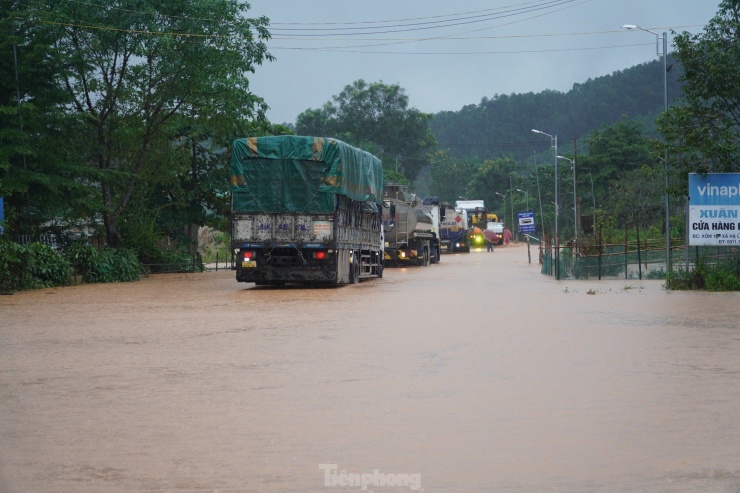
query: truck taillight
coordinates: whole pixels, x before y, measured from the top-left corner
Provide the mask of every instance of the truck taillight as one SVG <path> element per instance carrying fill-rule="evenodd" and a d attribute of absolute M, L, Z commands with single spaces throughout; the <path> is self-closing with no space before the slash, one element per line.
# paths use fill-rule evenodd
<path fill-rule="evenodd" d="M 327 252 L 323 251 L 316 251 L 318 252 L 314 252 L 314 259 L 321 260 L 326 259 L 327 255 Z"/>
<path fill-rule="evenodd" d="M 245 261 L 249 261 L 255 257 L 255 252 L 253 251 L 244 251 L 243 253 L 243 257 Z"/>

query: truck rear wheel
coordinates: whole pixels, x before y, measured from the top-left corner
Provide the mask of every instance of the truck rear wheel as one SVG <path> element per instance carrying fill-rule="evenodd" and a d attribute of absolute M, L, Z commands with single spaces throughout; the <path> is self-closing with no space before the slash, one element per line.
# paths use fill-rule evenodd
<path fill-rule="evenodd" d="M 439 245 L 433 245 L 433 253 L 431 257 L 431 263 L 434 264 L 439 263 L 441 259 L 441 254 Z"/>
<path fill-rule="evenodd" d="M 423 250 L 421 264 L 423 266 L 429 266 L 430 264 L 430 253 L 428 247 L 425 247 Z"/>
<path fill-rule="evenodd" d="M 350 284 L 358 284 L 360 280 L 360 266 L 358 257 L 356 253 L 353 253 L 350 259 L 349 272 Z"/>

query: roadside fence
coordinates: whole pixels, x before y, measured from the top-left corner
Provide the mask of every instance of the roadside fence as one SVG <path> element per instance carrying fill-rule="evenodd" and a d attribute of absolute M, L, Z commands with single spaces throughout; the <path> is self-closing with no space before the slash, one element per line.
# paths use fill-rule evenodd
<path fill-rule="evenodd" d="M 556 246 L 554 242 L 539 241 L 539 257 L 541 266 L 541 273 L 562 279 L 666 279 L 666 272 L 693 271 L 699 261 L 709 265 L 732 260 L 740 262 L 740 247 L 687 247 L 684 239 L 674 239 L 670 240 L 669 259 L 669 266 L 667 270 L 665 239 L 648 239 L 639 241 L 626 241 L 622 243 L 584 243 L 578 244 L 571 242 Z"/>

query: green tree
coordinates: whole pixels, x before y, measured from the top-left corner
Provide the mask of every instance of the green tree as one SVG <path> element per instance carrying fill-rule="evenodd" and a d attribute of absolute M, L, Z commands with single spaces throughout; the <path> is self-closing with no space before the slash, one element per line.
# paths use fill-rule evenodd
<path fill-rule="evenodd" d="M 681 102 L 671 108 L 658 120 L 659 127 L 669 146 L 669 155 L 681 157 L 671 162 L 680 172 L 740 172 L 740 2 L 736 0 L 724 0 L 719 6 L 718 14 L 707 24 L 702 34 L 681 33 L 674 38 L 675 56 L 684 65 L 684 96 Z"/>
<path fill-rule="evenodd" d="M 49 222 L 63 214 L 68 221 L 87 216 L 95 209 L 94 198 L 89 184 L 96 179 L 96 172 L 81 166 L 77 159 L 84 142 L 80 137 L 80 126 L 64 110 L 68 100 L 66 93 L 54 83 L 56 76 L 64 67 L 52 48 L 54 40 L 47 27 L 28 13 L 26 2 L 6 2 L 8 9 L 0 22 L 0 194 L 5 200 L 9 236 L 16 238 L 20 235 L 38 236 L 40 224 Z"/>
<path fill-rule="evenodd" d="M 297 116 L 296 123 L 296 133 L 299 135 L 322 136 L 330 136 L 334 129 L 329 128 L 330 118 L 329 112 L 331 108 L 330 103 L 325 103 L 324 108 L 314 109 L 308 109 Z M 339 138 L 337 135 L 333 137 Z"/>
<path fill-rule="evenodd" d="M 432 161 L 431 176 L 432 182 L 430 191 L 432 195 L 437 196 L 444 202 L 452 204 L 462 196 L 465 196 L 467 185 L 475 169 L 471 162 L 452 157 L 451 152 L 439 150 L 432 155 Z"/>
<path fill-rule="evenodd" d="M 296 122 L 297 134 L 326 136 L 338 138 L 359 147 L 364 143 L 372 142 L 382 150 L 381 160 L 398 159 L 404 175 L 410 179 L 414 178 L 421 168 L 427 164 L 426 154 L 435 147 L 436 141 L 429 129 L 430 115 L 408 107 L 408 97 L 403 89 L 397 84 L 389 85 L 379 82 L 369 84 L 362 80 L 357 80 L 353 84 L 346 86 L 340 94 L 335 96 L 320 109 L 309 109 L 299 115 Z"/>
<path fill-rule="evenodd" d="M 498 204 L 502 199 L 496 192 L 503 194 L 509 190 L 512 184 L 514 188 L 522 186 L 516 173 L 520 167 L 519 163 L 509 156 L 506 156 L 484 161 L 476 170 L 470 178 L 467 189 L 467 197 L 471 199 L 484 199 L 491 212 L 496 212 L 489 204 Z"/>
<path fill-rule="evenodd" d="M 201 226 L 208 226 L 223 231 L 229 230 L 230 198 L 227 178 L 230 161 L 230 146 L 234 133 L 230 126 L 221 129 L 213 125 L 206 126 L 193 124 L 193 119 L 178 115 L 170 121 L 163 145 L 155 146 L 152 152 L 160 166 L 145 168 L 128 207 L 121 217 L 128 231 L 135 232 L 135 236 L 155 237 L 163 231 L 179 245 L 186 245 L 190 254 L 196 254 L 198 243 L 198 232 Z M 248 123 L 245 135 L 253 136 L 291 134 L 292 130 L 282 125 L 277 125 L 261 120 Z M 137 241 L 138 245 L 130 245 L 136 249 L 147 243 L 145 239 Z M 141 226 L 141 231 L 136 232 L 136 222 Z"/>
<path fill-rule="evenodd" d="M 590 132 L 585 141 L 589 153 L 577 158 L 577 171 L 592 173 L 596 189 L 605 192 L 608 183 L 622 178 L 631 170 L 638 169 L 647 164 L 661 166 L 656 154 L 656 149 L 653 142 L 644 135 L 644 128 L 642 124 L 633 120 L 625 120 Z"/>
<path fill-rule="evenodd" d="M 165 155 L 176 130 L 168 123 L 177 115 L 189 118 L 196 124 L 221 129 L 264 117 L 265 103 L 249 91 L 248 73 L 254 72 L 256 65 L 272 58 L 263 42 L 269 38 L 267 18 L 252 19 L 245 17 L 249 5 L 235 0 L 202 0 L 186 2 L 179 0 L 146 1 L 112 5 L 100 0 L 90 2 L 38 3 L 33 6 L 53 33 L 58 58 L 65 60 L 65 69 L 56 80 L 68 93 L 72 108 L 84 126 L 84 135 L 88 140 L 88 150 L 78 158 L 103 173 L 99 182 L 102 211 L 108 245 L 118 246 L 121 239 L 118 222 L 147 170 L 166 173 L 162 167 L 172 163 Z"/>
<path fill-rule="evenodd" d="M 609 194 L 604 205 L 605 210 L 616 217 L 619 225 L 632 227 L 636 225 L 643 227 L 653 224 L 661 225 L 663 210 L 662 200 L 663 196 L 663 173 L 661 168 L 646 165 L 639 168 L 628 171 L 620 178 L 612 182 Z"/>

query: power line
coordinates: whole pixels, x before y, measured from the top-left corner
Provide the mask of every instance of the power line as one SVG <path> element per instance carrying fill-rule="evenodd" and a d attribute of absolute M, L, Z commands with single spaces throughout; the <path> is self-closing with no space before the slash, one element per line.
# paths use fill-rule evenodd
<path fill-rule="evenodd" d="M 344 47 L 286 47 L 276 46 L 270 47 L 271 50 L 320 51 L 348 53 L 407 55 L 453 55 L 457 56 L 464 55 L 507 54 L 537 53 L 554 52 L 580 51 L 631 47 L 651 45 L 653 43 L 639 43 L 635 44 L 618 45 L 595 47 L 529 50 L 493 51 L 461 52 L 410 52 L 388 51 L 375 51 L 351 49 Z M 224 34 L 206 34 L 139 30 L 102 26 L 40 20 L 41 23 L 60 26 L 94 30 L 102 30 L 135 34 L 157 35 L 164 36 L 210 38 L 224 37 Z"/>
<path fill-rule="evenodd" d="M 500 36 L 478 36 L 460 37 L 460 35 L 452 35 L 433 38 L 412 38 L 388 39 L 389 43 L 362 45 L 317 47 L 271 46 L 270 49 L 281 50 L 338 52 L 343 53 L 412 55 L 452 55 L 456 56 L 467 55 L 512 54 L 531 53 L 562 52 L 607 49 L 647 46 L 649 43 L 578 48 L 496 51 L 445 52 L 433 51 L 412 51 L 406 52 L 361 50 L 360 48 L 374 47 L 392 44 L 438 40 L 463 40 L 536 38 L 541 37 L 594 35 L 619 33 L 623 30 L 614 31 L 535 34 Z M 41 23 L 94 30 L 103 30 L 137 34 L 168 36 L 208 38 L 224 37 L 224 34 L 212 34 L 142 30 L 76 23 L 72 21 L 65 22 L 46 20 L 40 20 Z M 529 2 L 522 5 L 536 4 L 535 10 L 540 10 L 554 6 L 542 7 L 547 4 L 562 5 L 576 0 L 552 0 L 545 3 Z M 212 22 L 216 20 L 184 16 L 175 16 L 165 15 L 157 12 L 156 14 L 164 17 Z M 156 12 L 144 12 L 116 7 L 105 7 L 111 9 L 150 16 Z M 494 11 L 498 9 L 487 9 L 480 11 L 475 11 L 450 15 L 459 16 L 474 13 Z M 90 6 L 95 6 L 91 3 L 79 0 L 66 0 L 67 2 Z M 675 26 L 676 29 L 698 27 L 695 25 Z M 281 40 L 296 39 L 290 36 L 280 36 Z M 411 20 L 435 18 L 442 16 L 416 18 Z M 309 40 L 314 41 L 318 38 L 305 38 L 301 37 L 300 40 Z M 384 40 L 372 37 L 372 41 L 382 41 Z M 269 23 L 263 27 L 269 31 Z M 371 21 L 375 22 L 392 22 L 390 21 Z M 668 29 L 657 27 L 653 29 Z M 357 37 L 351 40 L 358 41 Z M 501 7 L 508 8 L 512 6 Z"/>
<path fill-rule="evenodd" d="M 526 17 L 501 24 L 486 27 L 460 33 L 444 35 L 434 37 L 424 38 L 423 41 L 436 40 L 441 40 L 456 36 L 490 30 L 496 28 L 519 23 L 545 16 L 571 8 L 577 5 L 581 5 L 590 1 L 591 0 L 583 0 L 575 5 L 571 5 L 548 11 L 543 13 Z M 408 41 L 400 41 L 392 43 L 385 43 L 388 44 L 399 44 L 413 42 L 417 42 L 414 40 L 410 40 Z M 380 46 L 383 44 L 379 44 L 376 46 Z"/>
<path fill-rule="evenodd" d="M 407 51 L 403 52 L 397 51 L 380 51 L 358 50 L 344 48 L 340 47 L 314 48 L 286 47 L 269 47 L 273 50 L 319 51 L 349 53 L 373 54 L 396 55 L 452 55 L 456 56 L 465 55 L 515 54 L 534 53 L 581 51 L 622 48 L 652 45 L 655 43 L 644 43 L 591 47 L 551 49 L 529 50 L 489 51 L 461 52 L 417 52 Z"/>
<path fill-rule="evenodd" d="M 375 24 L 421 20 L 463 16 L 485 12 L 509 11 L 503 10 L 519 6 L 518 10 L 523 10 L 522 5 L 536 4 L 536 6 L 527 8 L 539 10 L 572 2 L 577 0 L 550 0 L 546 2 L 534 1 L 500 7 L 496 9 L 487 9 L 435 16 L 371 21 L 359 21 L 342 23 L 336 22 L 309 23 L 273 22 L 264 15 L 256 19 L 268 21 L 263 28 L 269 30 L 269 26 L 280 25 L 342 25 Z M 353 37 L 346 40 L 361 41 L 418 42 L 442 39 L 447 40 L 472 40 L 553 37 L 608 34 L 625 32 L 621 29 L 607 31 L 556 33 L 545 34 L 541 33 L 534 34 L 487 36 L 470 36 L 450 35 L 432 38 L 427 37 L 419 38 L 369 38 L 365 39 Z M 158 31 L 150 31 L 116 28 L 108 26 L 78 24 L 73 21 L 66 22 L 42 21 L 46 23 L 81 28 L 161 35 L 190 36 L 207 37 L 208 35 L 197 33 L 178 33 Z M 213 23 L 222 22 L 218 19 L 164 14 L 158 11 L 144 11 L 106 5 L 105 9 L 149 16 L 155 14 L 159 17 L 181 20 L 190 20 Z M 327 38 L 320 38 L 314 37 L 308 38 L 291 35 L 272 35 L 276 30 L 272 30 L 270 38 L 274 40 L 289 40 L 293 39 L 305 41 L 340 40 L 335 37 Z M 679 26 L 654 26 L 648 28 L 655 30 L 678 29 L 705 27 L 704 25 L 681 25 Z M 66 3 L 71 3 L 93 7 L 100 7 L 99 4 L 78 0 L 65 0 Z M 32 2 L 27 2 L 25 6 L 32 7 Z M 283 46 L 278 49 L 291 49 Z M 586 0 L 580 4 L 590 1 Z"/>
<path fill-rule="evenodd" d="M 576 0 L 551 0 L 540 5 L 532 7 L 521 7 L 510 10 L 505 10 L 495 14 L 489 14 L 477 16 L 464 17 L 459 19 L 440 21 L 433 21 L 419 22 L 404 24 L 398 24 L 387 26 L 370 27 L 371 31 L 355 33 L 346 31 L 365 30 L 369 28 L 365 26 L 359 27 L 325 28 L 280 28 L 272 30 L 276 33 L 287 31 L 344 31 L 339 35 L 355 35 L 382 34 L 437 29 L 478 23 L 510 17 L 527 13 L 545 10 L 564 5 L 574 2 Z M 307 37 L 316 36 L 316 34 L 294 34 L 293 37 Z M 334 34 L 324 32 L 321 36 L 334 36 Z M 400 28 L 398 29 L 388 29 L 390 28 Z"/>
<path fill-rule="evenodd" d="M 498 8 L 436 16 L 397 20 L 363 21 L 347 23 L 270 23 L 266 16 L 262 16 L 257 19 L 267 21 L 265 27 L 272 25 L 341 25 L 380 24 L 392 22 L 417 21 L 429 19 L 448 18 L 447 20 L 439 21 L 415 22 L 382 27 L 370 27 L 370 29 L 386 29 L 390 27 L 402 27 L 427 24 L 447 24 L 414 29 L 391 31 L 385 31 L 377 33 L 344 33 L 348 35 L 375 34 L 446 27 L 479 22 L 515 15 L 513 12 L 523 13 L 551 8 L 576 1 L 577 0 L 549 0 L 545 1 L 534 1 L 516 5 L 510 5 Z M 177 20 L 188 20 L 211 23 L 220 23 L 221 19 L 216 19 L 179 15 L 173 15 L 165 14 L 159 11 L 144 11 L 107 5 L 105 9 L 150 17 L 154 15 L 160 18 L 167 18 Z M 90 29 L 111 30 L 126 30 L 104 26 L 80 25 L 71 20 L 66 23 L 47 21 L 47 23 L 68 26 L 75 26 Z M 367 29 L 367 27 L 360 27 L 354 28 L 346 27 L 344 28 L 278 28 L 271 31 L 340 30 L 346 30 Z M 100 8 L 100 4 L 78 0 L 64 0 L 68 3 Z M 302 38 L 315 35 L 286 34 L 285 37 L 294 37 Z M 171 34 L 152 31 L 141 31 L 131 30 L 131 32 L 145 32 L 151 34 Z M 496 12 L 496 14 L 470 15 L 468 14 L 478 14 L 482 12 Z M 26 7 L 33 8 L 32 2 L 27 2 Z M 458 22 L 466 19 L 475 19 L 468 22 Z M 177 33 L 186 37 L 189 33 Z M 336 36 L 330 33 L 325 36 Z M 531 4 L 535 6 L 523 7 Z"/>
<path fill-rule="evenodd" d="M 614 29 L 616 30 L 551 33 L 521 34 L 504 35 L 482 36 L 459 36 L 451 35 L 440 39 L 455 41 L 498 40 L 503 39 L 525 39 L 576 36 L 587 36 L 613 34 L 625 34 L 625 29 Z M 425 37 L 415 38 L 348 38 L 344 39 L 338 38 L 324 38 L 315 37 L 307 39 L 300 39 L 301 42 L 308 41 L 325 41 L 329 40 L 336 41 L 402 41 L 411 42 L 418 41 L 420 42 L 438 39 Z M 660 30 L 701 28 L 706 27 L 703 25 L 681 25 L 679 26 L 651 27 L 652 30 Z M 272 36 L 272 40 L 286 41 L 295 39 L 289 36 L 281 36 Z"/>
<path fill-rule="evenodd" d="M 383 34 L 414 31 L 429 29 L 437 29 L 494 20 L 521 14 L 545 10 L 574 2 L 577 0 L 550 0 L 543 2 L 530 2 L 519 5 L 536 4 L 529 7 L 520 7 L 509 10 L 500 10 L 514 7 L 514 5 L 500 8 L 498 14 L 487 14 L 483 16 L 466 17 L 475 19 L 464 22 L 458 22 L 465 18 L 431 22 L 400 25 L 407 26 L 445 22 L 447 24 L 405 29 L 388 30 L 387 28 L 393 26 L 377 27 L 377 29 L 387 29 L 382 31 L 358 33 L 318 34 L 283 34 L 281 38 L 294 39 L 307 39 L 318 36 L 349 36 Z M 72 20 L 64 21 L 41 21 L 50 24 L 90 29 L 161 35 L 192 36 L 204 36 L 199 34 L 183 33 L 174 33 L 117 28 L 108 26 L 99 26 L 82 24 Z M 221 21 L 215 19 L 201 18 L 186 16 L 167 15 L 160 12 L 143 11 L 110 6 L 105 6 L 106 9 L 146 16 L 156 15 L 159 17 L 180 20 L 191 20 L 212 23 Z M 264 28 L 270 31 L 270 35 L 278 31 L 289 31 L 294 29 L 269 29 L 269 19 L 263 16 L 256 19 L 267 21 Z M 98 7 L 100 6 L 80 0 L 66 0 L 66 2 L 89 6 Z M 348 29 L 367 29 L 367 27 L 360 28 L 341 28 L 344 32 Z M 426 38 L 423 40 L 436 39 L 443 39 L 447 36 L 443 36 L 436 38 Z M 413 42 L 418 40 L 400 40 L 396 42 Z M 467 13 L 451 14 L 459 17 Z M 494 11 L 498 9 L 488 9 L 480 12 Z M 376 23 L 390 21 L 372 21 Z M 591 0 L 584 0 L 580 3 L 584 3 Z M 307 29 L 296 29 L 304 32 Z M 490 29 L 486 28 L 472 32 Z"/>
<path fill-rule="evenodd" d="M 393 22 L 399 22 L 414 21 L 430 19 L 435 19 L 447 17 L 455 17 L 492 11 L 530 4 L 536 3 L 541 0 L 525 2 L 517 4 L 503 6 L 496 9 L 487 9 L 450 14 L 411 18 L 406 18 L 370 21 L 340 22 L 301 23 L 293 22 L 271 22 L 271 25 L 347 25 L 370 24 L 379 24 Z"/>

